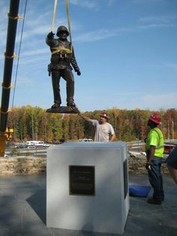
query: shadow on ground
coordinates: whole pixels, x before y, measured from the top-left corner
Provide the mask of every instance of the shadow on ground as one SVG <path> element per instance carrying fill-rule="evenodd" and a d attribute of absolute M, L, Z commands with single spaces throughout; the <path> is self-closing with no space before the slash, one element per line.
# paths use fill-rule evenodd
<path fill-rule="evenodd" d="M 45 225 L 46 223 L 46 187 L 45 189 L 37 191 L 36 193 L 29 198 L 27 200 L 28 203 L 33 209 Z"/>

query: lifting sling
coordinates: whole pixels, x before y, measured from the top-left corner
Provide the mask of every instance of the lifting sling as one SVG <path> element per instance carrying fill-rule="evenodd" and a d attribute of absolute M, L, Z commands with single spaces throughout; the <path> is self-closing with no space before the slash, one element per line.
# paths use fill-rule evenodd
<path fill-rule="evenodd" d="M 65 4 L 66 12 L 68 27 L 70 39 L 71 46 L 72 45 L 72 41 L 71 30 L 70 18 L 69 9 L 69 5 L 68 0 L 65 0 Z M 58 0 L 54 0 L 54 7 L 52 17 L 51 30 L 53 33 L 54 29 L 56 15 L 57 5 Z M 72 50 L 72 47 L 71 48 Z"/>

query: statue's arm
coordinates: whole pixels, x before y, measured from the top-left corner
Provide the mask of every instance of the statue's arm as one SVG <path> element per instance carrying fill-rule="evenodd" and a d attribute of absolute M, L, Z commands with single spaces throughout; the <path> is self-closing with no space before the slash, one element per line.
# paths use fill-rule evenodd
<path fill-rule="evenodd" d="M 71 64 L 78 76 L 79 75 L 80 77 L 81 74 L 79 66 L 78 67 L 77 61 L 75 57 L 74 49 L 72 46 L 72 51 Z"/>
<path fill-rule="evenodd" d="M 47 34 L 46 40 L 46 44 L 49 46 L 55 46 L 55 41 L 57 40 L 54 39 L 54 35 L 55 35 L 51 30 L 51 32 Z"/>

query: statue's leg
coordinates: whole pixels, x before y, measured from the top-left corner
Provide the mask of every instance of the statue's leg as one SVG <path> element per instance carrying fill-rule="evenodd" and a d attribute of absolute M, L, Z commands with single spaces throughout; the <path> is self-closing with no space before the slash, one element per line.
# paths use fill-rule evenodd
<path fill-rule="evenodd" d="M 60 88 L 60 71 L 58 70 L 53 70 L 52 73 L 52 85 L 53 89 L 54 101 L 54 105 L 51 107 L 55 108 L 60 107 L 61 103 Z"/>
<path fill-rule="evenodd" d="M 66 82 L 66 91 L 67 99 L 66 97 L 67 105 L 68 106 L 75 106 L 74 99 L 74 77 L 71 69 L 67 68 L 69 69 L 65 69 L 63 76 L 63 77 Z"/>

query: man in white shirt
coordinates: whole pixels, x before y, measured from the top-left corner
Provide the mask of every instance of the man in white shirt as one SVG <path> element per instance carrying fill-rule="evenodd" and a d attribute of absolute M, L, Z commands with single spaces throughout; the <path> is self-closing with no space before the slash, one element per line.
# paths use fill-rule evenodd
<path fill-rule="evenodd" d="M 95 130 L 94 141 L 99 142 L 111 142 L 115 140 L 116 136 L 115 137 L 115 132 L 112 126 L 108 121 L 109 118 L 105 112 L 104 112 L 100 114 L 100 119 L 98 120 L 93 119 L 84 116 L 79 113 L 80 116 L 85 120 L 91 123 L 95 128 Z"/>

